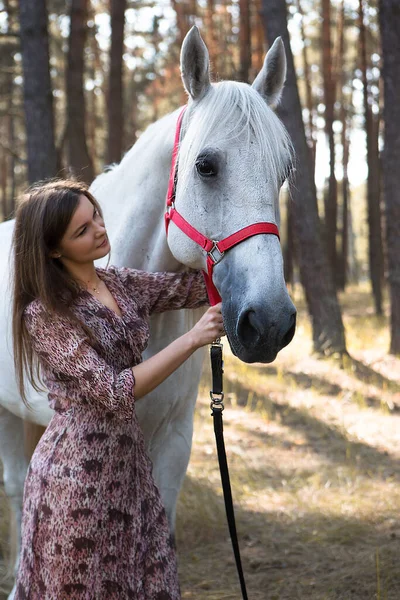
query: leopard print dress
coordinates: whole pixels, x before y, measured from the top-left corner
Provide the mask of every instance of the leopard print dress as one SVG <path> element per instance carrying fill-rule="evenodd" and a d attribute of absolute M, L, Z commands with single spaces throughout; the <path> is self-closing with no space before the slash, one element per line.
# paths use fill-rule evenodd
<path fill-rule="evenodd" d="M 134 404 L 134 378 L 131 367 L 139 363 L 149 337 L 148 319 L 151 313 L 183 308 L 195 308 L 208 303 L 203 277 L 200 271 L 180 273 L 149 273 L 133 269 L 112 267 L 95 269 L 113 295 L 122 313 L 122 318 L 84 289 L 72 306 L 74 314 L 95 332 L 96 344 L 91 346 L 81 329 L 64 316 L 49 317 L 40 301 L 36 299 L 25 308 L 24 318 L 34 350 L 39 358 L 43 380 L 49 391 L 49 403 L 55 412 L 31 459 L 25 484 L 20 563 L 17 576 L 15 600 L 126 600 L 175 600 L 180 598 L 176 558 L 165 511 L 152 475 L 152 464 L 146 452 L 142 432 L 137 420 Z"/>

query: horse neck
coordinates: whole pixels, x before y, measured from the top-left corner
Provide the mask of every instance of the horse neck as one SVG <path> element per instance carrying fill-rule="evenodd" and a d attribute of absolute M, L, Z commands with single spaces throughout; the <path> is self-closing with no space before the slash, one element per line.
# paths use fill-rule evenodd
<path fill-rule="evenodd" d="M 103 210 L 108 235 L 111 241 L 111 250 L 110 263 L 119 266 L 125 266 L 152 271 L 168 270 L 173 271 L 181 270 L 182 266 L 173 256 L 168 247 L 164 223 L 165 199 L 168 183 L 177 114 L 175 112 L 161 119 L 149 127 L 124 157 L 121 163 L 108 172 L 102 174 L 93 182 L 91 190 L 100 203 Z M 98 263 L 102 265 L 108 261 L 106 257 Z"/>

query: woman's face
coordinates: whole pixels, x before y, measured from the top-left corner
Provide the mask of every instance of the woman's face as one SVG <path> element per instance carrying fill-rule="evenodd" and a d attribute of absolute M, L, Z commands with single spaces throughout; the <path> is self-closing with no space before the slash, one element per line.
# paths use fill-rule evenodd
<path fill-rule="evenodd" d="M 59 245 L 58 251 L 61 255 L 61 262 L 87 263 L 105 256 L 110 250 L 110 246 L 103 220 L 96 208 L 84 194 L 81 194 L 79 198 L 79 204 L 73 215 L 66 231 Z M 57 253 L 52 253 L 53 256 L 57 256 Z"/>

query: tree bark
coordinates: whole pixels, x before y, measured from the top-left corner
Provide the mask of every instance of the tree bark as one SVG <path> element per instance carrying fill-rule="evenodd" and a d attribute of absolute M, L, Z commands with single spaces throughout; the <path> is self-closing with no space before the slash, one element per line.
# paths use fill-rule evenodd
<path fill-rule="evenodd" d="M 306 299 L 312 323 L 314 348 L 316 352 L 328 354 L 346 352 L 344 329 L 335 287 L 322 241 L 317 208 L 317 198 L 309 149 L 307 145 L 293 59 L 287 26 L 286 3 L 281 0 L 263 0 L 263 16 L 267 38 L 271 42 L 280 35 L 284 41 L 288 64 L 287 77 L 283 95 L 282 107 L 279 114 L 288 131 L 293 143 L 297 158 L 296 178 L 292 189 L 294 229 L 296 233 L 296 247 L 301 279 L 305 290 Z"/>
<path fill-rule="evenodd" d="M 363 0 L 359 0 L 359 24 L 360 52 L 363 88 L 364 109 L 368 167 L 367 188 L 368 233 L 369 263 L 369 269 L 376 314 L 382 315 L 382 294 L 383 260 L 382 223 L 380 204 L 380 178 L 378 136 L 378 124 L 373 117 L 369 99 L 367 73 L 366 33 L 364 19 Z"/>
<path fill-rule="evenodd" d="M 338 10 L 338 41 L 335 64 L 335 83 L 337 87 L 336 95 L 340 102 L 340 118 L 342 126 L 341 136 L 342 154 L 342 167 L 343 171 L 342 182 L 342 216 L 341 247 L 336 274 L 336 282 L 340 290 L 344 290 L 347 282 L 348 273 L 349 223 L 349 186 L 348 173 L 349 151 L 349 142 L 347 130 L 347 109 L 344 88 L 346 81 L 345 54 L 345 21 L 344 0 L 342 0 Z"/>
<path fill-rule="evenodd" d="M 217 73 L 218 71 L 218 43 L 216 37 L 215 24 L 213 19 L 215 8 L 214 4 L 214 0 L 208 0 L 205 9 L 205 13 L 204 20 L 206 28 L 206 36 L 207 46 L 209 53 L 210 62 L 211 66 L 211 71 Z"/>
<path fill-rule="evenodd" d="M 54 136 L 53 109 L 53 103 L 49 67 L 49 53 L 46 0 L 19 0 L 20 18 L 20 32 L 24 85 L 24 103 L 26 122 L 28 176 L 30 183 L 56 175 L 57 166 Z"/>
<path fill-rule="evenodd" d="M 112 31 L 111 38 L 110 61 L 109 87 L 108 94 L 108 146 L 107 159 L 108 163 L 120 162 L 123 148 L 123 61 L 124 35 L 126 0 L 111 0 L 111 25 Z"/>
<path fill-rule="evenodd" d="M 294 260 L 295 254 L 294 237 L 293 214 L 293 202 L 290 193 L 288 193 L 286 199 L 286 243 L 284 251 L 284 275 L 286 283 L 292 286 L 294 285 Z"/>
<path fill-rule="evenodd" d="M 249 77 L 251 66 L 251 41 L 250 18 L 250 0 L 239 0 L 240 21 L 239 36 L 240 56 L 239 79 L 243 82 L 249 82 Z"/>
<path fill-rule="evenodd" d="M 73 175 L 83 179 L 90 184 L 94 177 L 92 161 L 88 151 L 86 140 L 85 127 L 86 114 L 85 107 L 85 99 L 83 86 L 84 68 L 84 52 L 87 28 L 87 0 L 71 0 L 69 47 L 68 52 L 66 82 L 67 106 L 67 131 L 68 165 Z"/>
<path fill-rule="evenodd" d="M 265 55 L 264 40 L 264 32 L 262 18 L 262 0 L 255 0 L 255 11 L 254 19 L 255 23 L 253 28 L 255 41 L 254 42 L 254 52 L 252 52 L 253 72 L 253 80 L 257 76 L 263 65 Z"/>
<path fill-rule="evenodd" d="M 331 20 L 331 7 L 330 0 L 322 0 L 322 66 L 324 86 L 325 118 L 325 130 L 329 148 L 329 160 L 330 172 L 329 177 L 328 190 L 325 194 L 325 228 L 326 242 L 329 262 L 334 276 L 335 276 L 337 263 L 336 248 L 337 224 L 337 183 L 335 173 L 335 147 L 333 126 L 334 118 L 335 90 L 335 84 L 332 69 L 331 30 L 330 22 Z"/>
<path fill-rule="evenodd" d="M 316 140 L 314 130 L 314 111 L 311 81 L 311 72 L 309 62 L 305 31 L 304 26 L 304 14 L 302 9 L 301 0 L 297 0 L 297 6 L 300 16 L 301 14 L 300 28 L 302 40 L 302 49 L 303 63 L 306 97 L 306 102 L 308 113 L 308 123 L 307 138 L 311 153 L 312 160 L 315 171 L 316 148 Z"/>
<path fill-rule="evenodd" d="M 3 65 L 5 69 L 3 77 L 2 95 L 5 101 L 5 115 L 3 121 L 3 126 L 2 139 L 6 141 L 8 151 L 3 145 L 2 150 L 2 214 L 4 221 L 13 217 L 15 206 L 15 170 L 16 160 L 14 152 L 15 150 L 15 125 L 14 104 L 15 88 L 14 84 L 15 72 L 14 53 L 20 45 L 10 38 L 7 43 L 1 45 L 4 52 Z M 15 12 L 10 4 L 9 0 L 4 0 L 4 7 L 7 13 L 7 33 L 11 35 L 13 32 L 15 17 Z"/>
<path fill-rule="evenodd" d="M 383 183 L 386 211 L 386 234 L 387 240 L 388 274 L 390 293 L 391 317 L 390 323 L 391 330 L 390 353 L 400 355 L 400 167 L 400 102 L 400 6 L 397 0 L 380 0 L 379 7 L 379 14 L 383 60 L 384 102 L 384 147 L 382 164 L 383 168 Z"/>

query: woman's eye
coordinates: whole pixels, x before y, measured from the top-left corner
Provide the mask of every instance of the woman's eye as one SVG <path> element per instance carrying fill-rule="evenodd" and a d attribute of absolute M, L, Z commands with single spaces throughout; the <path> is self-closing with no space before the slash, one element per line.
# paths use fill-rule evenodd
<path fill-rule="evenodd" d="M 78 234 L 78 238 L 80 236 L 85 232 L 86 228 L 86 227 Z"/>

